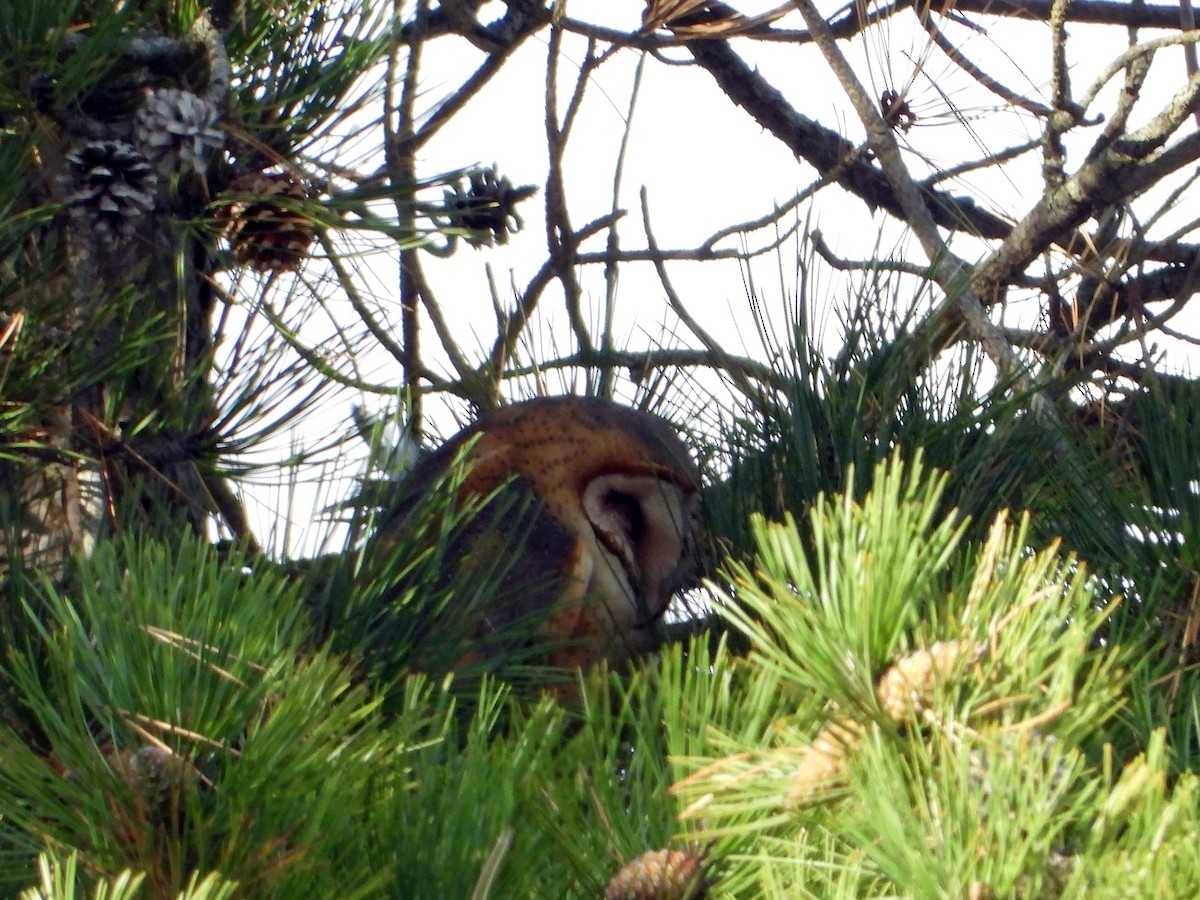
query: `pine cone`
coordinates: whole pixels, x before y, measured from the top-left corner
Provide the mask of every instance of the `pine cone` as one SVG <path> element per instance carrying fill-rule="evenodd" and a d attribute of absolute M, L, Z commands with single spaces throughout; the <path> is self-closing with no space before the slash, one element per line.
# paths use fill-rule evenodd
<path fill-rule="evenodd" d="M 65 201 L 71 216 L 85 226 L 90 225 L 96 234 L 106 243 L 115 243 L 130 237 L 141 217 L 155 206 L 155 190 L 158 178 L 146 157 L 133 146 L 123 141 L 93 141 L 67 155 L 68 174 L 64 180 L 68 192 Z"/>
<path fill-rule="evenodd" d="M 474 246 L 490 246 L 494 243 L 505 244 L 509 234 L 519 231 L 524 224 L 516 209 L 516 204 L 533 195 L 537 189 L 533 185 L 514 187 L 507 177 L 498 177 L 494 166 L 471 173 L 467 190 L 460 185 L 455 185 L 444 193 L 444 206 L 451 227 L 467 231 L 466 240 Z"/>
<path fill-rule="evenodd" d="M 313 240 L 312 223 L 298 211 L 298 204 L 308 199 L 308 191 L 288 173 L 254 173 L 236 178 L 229 187 L 229 194 L 254 195 L 255 199 L 229 199 L 219 202 L 217 216 L 236 261 L 251 265 L 255 270 L 278 272 L 294 270 L 298 268 Z"/>
<path fill-rule="evenodd" d="M 703 855 L 683 850 L 653 850 L 645 853 L 623 867 L 610 881 L 605 891 L 604 900 L 702 900 L 706 893 L 706 885 L 702 873 Z"/>
<path fill-rule="evenodd" d="M 163 175 L 168 176 L 189 171 L 204 172 L 208 155 L 224 145 L 225 133 L 216 126 L 221 111 L 212 103 L 190 92 L 172 88 L 165 88 L 149 92 L 134 119 L 134 139 Z"/>

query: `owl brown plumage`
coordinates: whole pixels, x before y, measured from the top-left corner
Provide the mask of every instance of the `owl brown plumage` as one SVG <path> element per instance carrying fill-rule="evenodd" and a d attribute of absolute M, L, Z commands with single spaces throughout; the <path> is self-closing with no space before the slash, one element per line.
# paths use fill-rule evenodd
<path fill-rule="evenodd" d="M 499 519 L 467 531 L 466 543 L 451 556 L 456 567 L 484 563 L 504 544 L 497 532 L 520 532 L 517 554 L 503 577 L 500 608 L 487 609 L 474 631 L 481 636 L 525 617 L 540 617 L 538 640 L 548 648 L 544 658 L 554 666 L 585 665 L 602 659 L 621 660 L 655 646 L 657 625 L 673 594 L 683 587 L 692 569 L 700 512 L 698 469 L 671 425 L 658 417 L 597 398 L 561 397 L 530 400 L 487 413 L 417 465 L 381 528 L 382 538 L 412 526 L 411 509 L 469 445 L 466 473 L 459 496 L 487 495 L 499 488 Z"/>

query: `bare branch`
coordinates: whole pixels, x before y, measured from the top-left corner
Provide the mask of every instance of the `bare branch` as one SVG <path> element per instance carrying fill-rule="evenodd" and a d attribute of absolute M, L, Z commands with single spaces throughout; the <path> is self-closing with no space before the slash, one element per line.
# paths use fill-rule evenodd
<path fill-rule="evenodd" d="M 837 256 L 824 240 L 823 233 L 818 229 L 809 233 L 808 237 L 814 251 L 831 266 L 841 271 L 891 271 L 914 276 L 923 280 L 933 280 L 933 270 L 927 266 L 922 266 L 902 261 L 874 259 L 852 260 Z"/>
<path fill-rule="evenodd" d="M 1059 185 L 1051 187 L 1025 218 L 1015 226 L 1011 235 L 977 270 L 975 280 L 986 297 L 990 288 L 1006 283 L 1051 244 L 1068 240 L 1069 233 L 1097 211 L 1136 195 L 1168 173 L 1200 158 L 1200 136 L 1193 134 L 1154 156 L 1189 114 L 1200 88 L 1200 75 L 1190 81 L 1154 119 L 1136 133 L 1095 148 L 1083 166 Z"/>
<path fill-rule="evenodd" d="M 775 390 L 786 390 L 787 380 L 767 365 L 752 359 L 732 356 L 726 353 L 715 354 L 707 350 L 679 349 L 652 349 L 643 351 L 599 351 L 581 352 L 548 360 L 540 360 L 531 365 L 511 368 L 504 372 L 504 378 L 524 377 L 548 370 L 597 367 L 608 368 L 625 368 L 631 371 L 631 379 L 637 381 L 636 374 L 664 368 L 702 368 L 726 372 L 736 381 L 743 384 L 755 382 Z"/>
<path fill-rule="evenodd" d="M 1086 110 L 1095 100 L 1107 84 L 1119 73 L 1126 70 L 1132 62 L 1153 56 L 1159 49 L 1180 45 L 1193 45 L 1200 40 L 1200 32 L 1183 33 L 1141 43 L 1131 47 L 1110 63 L 1105 68 L 1094 80 L 1081 99 L 1081 106 Z"/>
<path fill-rule="evenodd" d="M 549 257 L 534 275 L 518 298 L 513 312 L 507 316 L 507 329 L 498 336 L 489 355 L 491 359 L 502 358 L 506 353 L 505 348 L 514 346 L 531 318 L 545 289 L 557 276 L 557 260 Z M 624 211 L 600 217 L 579 229 L 573 236 L 572 243 L 577 246 L 587 239 L 609 227 L 623 215 Z"/>
<path fill-rule="evenodd" d="M 402 91 L 398 100 L 393 97 L 400 45 L 394 48 L 389 62 L 385 95 L 384 138 L 385 165 L 389 183 L 394 188 L 417 183 L 413 142 L 416 131 L 415 101 L 418 94 L 419 73 L 423 46 L 423 24 L 428 14 L 428 0 L 418 0 L 415 15 L 415 27 L 409 44 Z M 402 338 L 401 357 L 405 386 L 413 388 L 405 392 L 408 408 L 406 417 L 415 441 L 419 440 L 423 431 L 422 396 L 416 388 L 421 359 L 418 308 L 418 290 L 413 270 L 418 263 L 415 247 L 400 251 L 400 271 L 399 294 Z M 394 196 L 397 224 L 402 232 L 415 230 L 414 208 L 400 196 Z M 400 19 L 401 0 L 396 0 L 395 17 Z M 393 114 L 397 120 L 395 132 L 390 131 Z"/>
<path fill-rule="evenodd" d="M 665 263 L 660 259 L 655 259 L 655 268 L 662 286 L 667 296 L 668 305 L 711 354 L 720 362 L 726 355 L 723 345 L 706 331 L 690 313 L 674 288 L 667 273 Z M 657 245 L 650 222 L 647 192 L 644 187 L 641 192 L 641 199 L 643 222 L 647 238 L 648 245 L 652 251 L 657 251 Z M 720 367 L 735 377 L 737 368 Z M 748 389 L 748 383 L 741 386 Z"/>
<path fill-rule="evenodd" d="M 902 161 L 894 134 L 870 96 L 866 92 L 841 53 L 811 0 L 794 0 L 832 70 L 838 78 L 867 130 L 869 137 L 904 214 L 934 269 L 934 277 L 947 296 L 947 307 L 958 311 L 971 333 L 1004 375 L 1023 389 L 1033 390 L 1022 363 L 986 314 L 982 303 L 972 288 L 971 272 L 965 263 L 951 253 L 937 230 L 937 223 Z M 1045 403 L 1039 403 L 1041 415 L 1053 415 Z"/>
<path fill-rule="evenodd" d="M 1054 0 L 1050 17 L 1052 63 L 1051 88 L 1054 108 L 1059 115 L 1053 115 L 1046 121 L 1044 139 L 1043 180 L 1048 187 L 1058 186 L 1063 178 L 1066 153 L 1062 137 L 1075 123 L 1078 117 L 1074 112 L 1070 89 L 1069 70 L 1066 59 L 1066 45 L 1067 35 L 1065 27 L 1068 0 Z"/>
<path fill-rule="evenodd" d="M 739 26 L 711 27 L 706 30 L 681 28 L 672 36 L 600 26 L 564 15 L 558 23 L 564 30 L 620 46 L 636 48 L 652 52 L 673 46 L 687 45 L 693 47 L 700 42 L 734 37 L 744 40 L 790 43 L 800 45 L 814 42 L 811 31 L 769 27 L 758 21 L 748 30 Z M 1070 7 L 1069 20 L 1075 22 L 1178 31 L 1182 28 L 1179 9 L 1177 5 L 1129 3 L 1124 0 L 1075 0 Z M 914 8 L 913 0 L 898 0 L 892 3 L 873 5 L 869 10 L 859 3 L 846 4 L 827 24 L 828 31 L 839 41 L 852 38 L 879 22 Z M 969 13 L 1044 22 L 1050 19 L 1053 0 L 954 0 L 953 9 L 956 15 Z"/>
<path fill-rule="evenodd" d="M 735 54 L 726 43 L 718 40 L 692 43 L 689 48 L 698 62 L 713 78 L 732 101 L 746 110 L 755 120 L 796 154 L 865 202 L 872 209 L 880 208 L 897 217 L 904 218 L 903 209 L 883 172 L 862 156 L 858 148 L 839 134 L 797 112 L 776 88 Z M 1012 227 L 1008 221 L 979 207 L 973 199 L 930 190 L 923 192 L 923 201 L 939 226 L 988 238 L 1004 238 Z"/>
<path fill-rule="evenodd" d="M 1051 108 L 1031 100 L 1010 89 L 985 72 L 956 47 L 935 24 L 931 15 L 919 15 L 918 20 L 934 42 L 949 59 L 981 85 L 1007 103 L 1044 117 L 1050 116 L 1053 112 Z"/>
<path fill-rule="evenodd" d="M 593 349 L 589 325 L 582 313 L 582 291 L 573 269 L 577 243 L 570 224 L 563 167 L 570 125 L 579 107 L 590 73 L 590 63 L 594 58 L 594 46 L 589 44 L 588 59 L 581 67 L 572 98 L 568 105 L 564 125 L 559 125 L 558 72 L 563 31 L 552 26 L 548 46 L 545 100 L 545 123 L 550 163 L 545 192 L 547 243 L 550 265 L 564 292 L 569 319 L 579 345 L 585 352 Z"/>

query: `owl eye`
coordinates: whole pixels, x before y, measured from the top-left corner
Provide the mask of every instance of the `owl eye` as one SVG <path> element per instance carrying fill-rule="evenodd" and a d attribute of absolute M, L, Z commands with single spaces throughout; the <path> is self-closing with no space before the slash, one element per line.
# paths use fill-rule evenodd
<path fill-rule="evenodd" d="M 621 490 L 612 489 L 602 498 L 601 502 L 605 510 L 604 518 L 613 521 L 627 538 L 629 544 L 635 546 L 642 540 L 646 526 L 640 499 L 629 493 Z"/>
<path fill-rule="evenodd" d="M 612 474 L 595 477 L 584 491 L 584 509 L 600 543 L 619 561 L 627 574 L 632 603 L 640 619 L 649 623 L 664 612 L 671 595 L 679 588 L 690 558 L 688 535 L 693 525 L 695 493 L 655 475 Z"/>

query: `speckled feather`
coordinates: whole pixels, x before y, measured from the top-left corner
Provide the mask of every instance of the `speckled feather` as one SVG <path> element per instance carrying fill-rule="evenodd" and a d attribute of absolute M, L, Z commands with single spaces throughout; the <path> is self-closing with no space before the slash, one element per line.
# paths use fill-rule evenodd
<path fill-rule="evenodd" d="M 548 655 L 551 664 L 563 666 L 584 665 L 602 658 L 619 659 L 648 648 L 653 642 L 652 625 L 689 573 L 698 514 L 699 471 L 684 445 L 667 421 L 599 398 L 560 397 L 535 399 L 489 412 L 451 439 L 416 467 L 409 484 L 419 489 L 427 485 L 450 465 L 467 443 L 474 440 L 462 493 L 486 495 L 512 479 L 508 488 L 518 501 L 533 496 L 540 505 L 519 526 L 528 530 L 519 561 L 505 582 L 540 584 L 539 589 L 513 592 L 521 601 L 489 618 L 500 624 L 553 607 L 541 631 L 545 639 L 562 645 Z M 638 622 L 629 621 L 628 601 L 614 596 L 631 577 L 616 573 L 612 560 L 622 543 L 596 526 L 596 508 L 585 508 L 590 485 L 617 485 L 609 490 L 621 495 L 622 485 L 640 485 L 644 494 L 609 502 L 611 492 L 598 501 L 613 522 L 622 521 L 622 512 L 637 517 L 625 504 L 669 506 L 661 497 L 647 498 L 644 491 L 650 483 L 679 500 L 678 548 L 671 544 L 659 555 L 647 556 L 646 572 L 633 560 L 626 560 L 641 576 L 635 590 Z M 679 557 L 674 567 L 667 565 L 675 549 Z"/>

